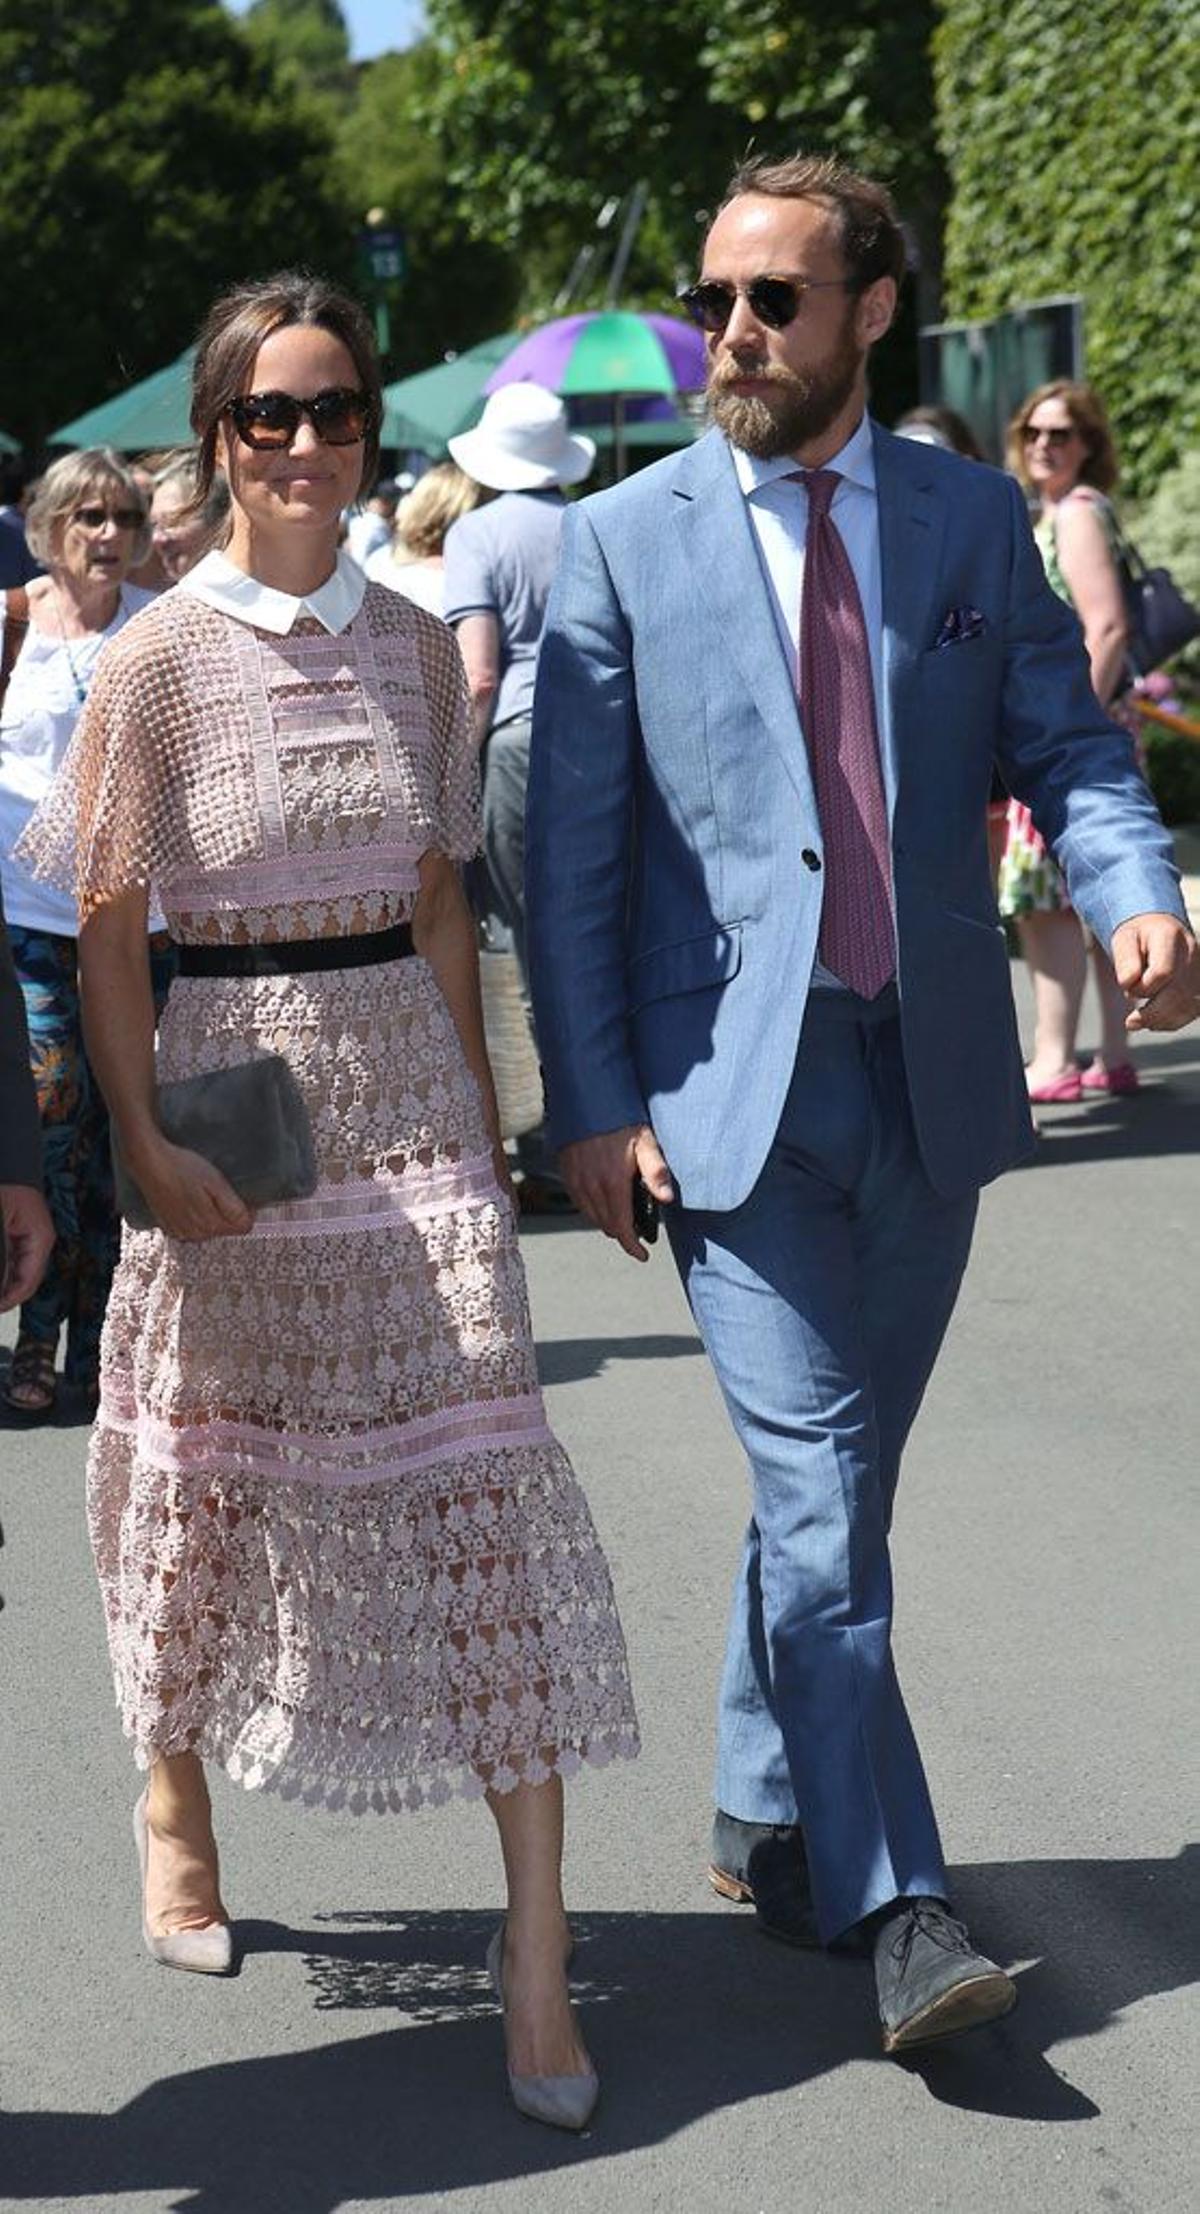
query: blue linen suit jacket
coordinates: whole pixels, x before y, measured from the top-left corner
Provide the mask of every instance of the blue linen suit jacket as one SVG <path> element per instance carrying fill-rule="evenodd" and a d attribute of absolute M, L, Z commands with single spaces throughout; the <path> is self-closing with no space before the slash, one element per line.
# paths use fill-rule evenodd
<path fill-rule="evenodd" d="M 795 1060 L 818 939 L 823 881 L 821 833 L 797 702 L 727 441 L 712 431 L 690 449 L 570 509 L 540 657 L 534 709 L 526 859 L 527 915 L 534 1008 L 554 1144 L 649 1120 L 687 1206 L 731 1210 L 753 1188 L 775 1134 Z M 890 814 L 902 1037 L 918 1145 L 932 1186 L 952 1197 L 992 1179 L 1030 1148 L 1031 1129 L 1002 934 L 989 875 L 985 820 L 993 762 L 1032 813 L 1065 871 L 1074 904 L 1106 946 L 1122 920 L 1149 910 L 1184 914 L 1170 846 L 1127 740 L 1096 706 L 1077 618 L 1047 585 L 1019 488 L 999 472 L 874 428 L 884 635 L 880 739 Z M 974 632 L 939 645 L 942 630 Z"/>

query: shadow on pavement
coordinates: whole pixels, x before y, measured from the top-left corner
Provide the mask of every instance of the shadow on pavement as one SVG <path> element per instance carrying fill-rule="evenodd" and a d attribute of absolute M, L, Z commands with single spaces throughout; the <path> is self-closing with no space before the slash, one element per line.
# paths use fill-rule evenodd
<path fill-rule="evenodd" d="M 1030 1165 L 1037 1167 L 1128 1159 L 1183 1156 L 1200 1152 L 1200 1092 L 1195 1085 L 1169 1078 L 1158 1064 L 1138 1094 L 1130 1098 L 1107 1098 L 1067 1108 L 1040 1106 L 1035 1110 L 1040 1129 L 1039 1143 Z"/>
<path fill-rule="evenodd" d="M 698 1337 L 681 1334 L 642 1334 L 622 1338 L 574 1339 L 539 1341 L 536 1348 L 539 1378 L 543 1385 L 556 1385 L 598 1376 L 615 1360 L 657 1360 L 703 1355 L 704 1348 Z"/>
<path fill-rule="evenodd" d="M 657 2145 L 704 2116 L 804 2083 L 879 2051 L 869 1970 L 863 1961 L 796 1953 L 760 1940 L 747 1913 L 580 1915 L 575 1990 L 606 2094 L 591 2132 L 577 2140 L 521 2121 L 506 2100 L 497 2014 L 481 1966 L 495 1915 L 428 1913 L 330 1916 L 319 1928 L 297 1932 L 266 1921 L 239 1925 L 249 1974 L 261 1952 L 300 1954 L 320 2012 L 397 2016 L 396 2027 L 307 2049 L 164 2077 L 116 2113 L 11 2113 L 0 2124 L 6 2203 L 172 2192 L 171 2207 L 201 2214 L 332 2214 L 345 2204 L 442 2194 L 565 2169 Z M 904 2064 L 933 2099 L 967 2110 L 1057 2124 L 1093 2120 L 1100 2110 L 1045 2057 L 1050 2046 L 1098 2033 L 1130 2004 L 1185 1983 L 1195 1965 L 1199 1848 L 1170 1860 L 997 1863 L 959 1870 L 955 1891 L 982 1944 L 1003 1959 L 1046 1957 L 1021 1975 L 1022 2007 L 1006 2022 Z"/>

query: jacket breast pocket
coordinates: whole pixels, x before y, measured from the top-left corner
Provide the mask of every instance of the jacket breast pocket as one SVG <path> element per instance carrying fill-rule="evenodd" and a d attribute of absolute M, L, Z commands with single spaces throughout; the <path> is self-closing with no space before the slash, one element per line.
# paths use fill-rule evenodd
<path fill-rule="evenodd" d="M 627 973 L 628 1005 L 631 1013 L 652 1002 L 723 984 L 736 974 L 742 961 L 741 924 L 715 925 L 706 932 L 638 954 L 629 961 Z"/>

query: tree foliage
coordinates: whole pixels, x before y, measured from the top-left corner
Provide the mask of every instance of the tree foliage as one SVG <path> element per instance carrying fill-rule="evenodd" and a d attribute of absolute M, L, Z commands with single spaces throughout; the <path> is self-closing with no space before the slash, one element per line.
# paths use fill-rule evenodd
<path fill-rule="evenodd" d="M 349 106 L 354 94 L 354 72 L 350 57 L 350 39 L 344 15 L 337 0 L 253 0 L 241 21 L 251 44 L 269 64 L 279 82 L 301 100 L 330 101 L 340 111 Z"/>
<path fill-rule="evenodd" d="M 59 422 L 170 360 L 187 344 L 214 293 L 232 281 L 300 260 L 343 275 L 352 267 L 349 227 L 330 181 L 330 138 L 311 113 L 303 113 L 215 0 L 0 0 L 0 80 L 6 88 L 0 171 L 0 266 L 4 271 L 6 341 L 0 353 L 0 420 L 34 446 Z"/>
<path fill-rule="evenodd" d="M 1069 291 L 1085 295 L 1087 371 L 1113 412 L 1128 488 L 1145 494 L 1183 451 L 1200 442 L 1200 389 L 1194 358 L 1200 296 L 1195 220 L 1200 209 L 1200 105 L 1195 98 L 1195 58 L 1200 22 L 1197 0 L 1013 0 L 1001 11 L 988 0 L 945 0 L 934 46 L 940 139 L 953 184 L 945 253 L 949 313 L 962 318 L 986 317 L 1017 302 Z"/>
<path fill-rule="evenodd" d="M 407 272 L 392 307 L 389 370 L 393 376 L 426 367 L 450 349 L 460 350 L 511 325 L 521 284 L 518 261 L 501 243 L 475 236 L 428 120 L 444 60 L 427 40 L 403 52 L 385 54 L 359 72 L 355 102 L 343 119 L 338 140 L 339 175 L 360 224 L 365 211 L 379 206 L 405 237 Z"/>
<path fill-rule="evenodd" d="M 937 197 L 941 170 L 928 127 L 931 103 L 928 50 L 932 0 L 896 0 L 888 12 L 865 0 L 830 11 L 821 0 L 658 0 L 497 0 L 430 0 L 427 15 L 446 65 L 431 107 L 454 178 L 469 203 L 476 230 L 520 250 L 529 305 L 544 309 L 605 199 L 645 179 L 650 195 L 626 296 L 659 305 L 694 268 L 702 222 L 748 144 L 783 154 L 801 144 L 831 148 L 892 177 L 922 210 Z"/>
<path fill-rule="evenodd" d="M 444 66 L 435 90 L 432 119 L 447 150 L 450 177 L 461 192 L 476 232 L 520 252 L 527 304 L 542 308 L 564 278 L 602 203 L 645 179 L 650 197 L 631 274 L 629 297 L 648 292 L 660 303 L 694 262 L 698 209 L 712 202 L 746 137 L 745 117 L 713 99 L 709 70 L 702 56 L 708 12 L 699 0 L 663 0 L 653 9 L 638 0 L 430 0 L 428 16 Z"/>
<path fill-rule="evenodd" d="M 840 0 L 838 7 L 808 6 L 785 8 L 776 0 L 715 0 L 704 12 L 708 27 L 704 55 L 714 96 L 743 113 L 756 134 L 772 146 L 799 144 L 833 149 L 849 164 L 890 185 L 919 246 L 928 317 L 937 313 L 941 229 L 947 182 L 931 124 L 933 92 L 930 46 L 935 17 L 934 0 L 908 0 L 883 8 L 877 0 Z"/>

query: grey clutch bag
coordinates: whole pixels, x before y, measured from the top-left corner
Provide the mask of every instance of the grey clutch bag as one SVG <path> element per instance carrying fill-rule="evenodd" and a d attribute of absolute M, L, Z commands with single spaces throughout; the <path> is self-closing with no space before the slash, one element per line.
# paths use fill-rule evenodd
<path fill-rule="evenodd" d="M 157 1094 L 158 1121 L 165 1138 L 200 1155 L 218 1167 L 246 1204 L 255 1207 L 312 1195 L 318 1181 L 311 1127 L 300 1089 L 287 1063 L 280 1056 L 268 1056 L 162 1085 Z M 117 1205 L 126 1222 L 136 1230 L 158 1227 L 145 1199 L 125 1167 L 114 1132 L 112 1146 Z"/>

